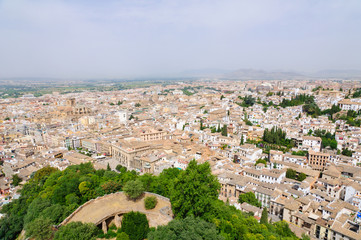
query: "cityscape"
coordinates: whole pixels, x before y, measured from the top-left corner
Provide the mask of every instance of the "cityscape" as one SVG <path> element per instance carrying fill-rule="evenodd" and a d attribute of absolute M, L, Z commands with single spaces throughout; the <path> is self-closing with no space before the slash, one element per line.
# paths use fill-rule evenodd
<path fill-rule="evenodd" d="M 301 1 L 274 0 L 174 1 L 153 0 L 149 1 L 108 0 L 104 1 L 28 0 L 0 0 L 0 240 L 308 240 L 361 240 L 361 2 L 357 0 Z"/>

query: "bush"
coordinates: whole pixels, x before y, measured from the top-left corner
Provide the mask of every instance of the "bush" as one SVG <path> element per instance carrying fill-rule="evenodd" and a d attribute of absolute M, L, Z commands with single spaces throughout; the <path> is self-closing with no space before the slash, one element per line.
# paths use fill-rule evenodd
<path fill-rule="evenodd" d="M 121 231 L 126 233 L 129 237 L 132 240 L 141 240 L 146 238 L 149 231 L 149 224 L 145 214 L 143 214 L 139 212 L 135 212 L 131 211 L 130 213 L 124 214 L 121 226 Z"/>
<path fill-rule="evenodd" d="M 118 234 L 116 238 L 116 240 L 130 240 L 129 236 L 124 232 L 122 232 Z"/>
<path fill-rule="evenodd" d="M 155 231 L 148 233 L 148 240 L 167 240 L 188 239 L 196 239 L 219 240 L 224 240 L 225 238 L 218 233 L 215 224 L 207 222 L 200 218 L 195 218 L 193 216 L 183 219 L 175 219 L 171 221 L 168 225 L 164 226 L 159 226 Z"/>
<path fill-rule="evenodd" d="M 124 191 L 128 197 L 134 200 L 141 196 L 142 195 L 144 191 L 144 187 L 142 182 L 138 179 L 134 180 L 132 180 L 127 182 L 124 187 Z"/>
<path fill-rule="evenodd" d="M 148 196 L 150 197 L 146 197 L 144 201 L 145 207 L 147 209 L 154 209 L 156 207 L 157 203 L 157 198 L 154 196 Z"/>
<path fill-rule="evenodd" d="M 100 228 L 99 230 L 94 224 L 88 223 L 74 222 L 72 222 L 68 224 L 63 226 L 55 233 L 54 240 L 75 240 L 73 239 L 82 240 L 95 240 L 100 232 Z"/>

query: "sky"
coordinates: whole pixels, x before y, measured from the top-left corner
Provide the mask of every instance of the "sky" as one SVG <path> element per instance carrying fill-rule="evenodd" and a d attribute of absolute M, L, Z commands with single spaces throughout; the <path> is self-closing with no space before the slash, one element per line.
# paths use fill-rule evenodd
<path fill-rule="evenodd" d="M 158 76 L 174 76 L 188 70 L 207 69 L 217 69 L 232 70 L 250 68 L 254 69 L 311 72 L 327 69 L 352 69 L 361 70 L 361 0 L 355 0 L 187 0 L 101 0 L 0 0 L 0 78 L 21 77 L 84 78 L 112 78 Z"/>

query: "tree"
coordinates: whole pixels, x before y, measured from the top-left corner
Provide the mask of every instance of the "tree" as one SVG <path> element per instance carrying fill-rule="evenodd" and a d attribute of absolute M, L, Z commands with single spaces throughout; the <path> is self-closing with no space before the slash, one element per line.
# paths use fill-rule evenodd
<path fill-rule="evenodd" d="M 268 224 L 268 212 L 266 207 L 264 208 L 263 209 L 260 221 L 260 223 L 266 225 Z"/>
<path fill-rule="evenodd" d="M 156 207 L 157 203 L 157 198 L 154 196 L 148 196 L 150 197 L 146 197 L 144 201 L 145 207 L 147 210 L 152 209 L 154 209 Z"/>
<path fill-rule="evenodd" d="M 15 173 L 12 177 L 12 184 L 13 186 L 17 186 L 21 183 L 22 179 L 16 174 Z"/>
<path fill-rule="evenodd" d="M 216 227 L 213 223 L 206 222 L 202 219 L 190 216 L 184 219 L 176 219 L 171 221 L 168 225 L 164 226 L 159 226 L 155 231 L 148 233 L 148 240 L 161 240 L 196 239 L 219 240 L 224 240 L 224 237 L 218 234 Z"/>
<path fill-rule="evenodd" d="M 290 168 L 288 168 L 286 172 L 286 178 L 295 179 L 296 179 L 297 172 L 295 172 L 297 171 Z"/>
<path fill-rule="evenodd" d="M 223 127 L 221 133 L 222 136 L 227 136 L 228 135 L 227 130 L 227 125 L 223 125 Z"/>
<path fill-rule="evenodd" d="M 190 161 L 186 170 L 181 172 L 174 182 L 172 189 L 170 198 L 172 205 L 173 211 L 178 218 L 183 218 L 190 215 L 201 216 L 210 209 L 211 203 L 218 198 L 218 190 L 220 189 L 220 185 L 216 177 L 212 175 L 210 166 L 208 162 L 202 164 L 198 164 L 195 160 Z"/>
<path fill-rule="evenodd" d="M 223 100 L 225 98 L 224 95 L 221 95 L 220 100 Z"/>
<path fill-rule="evenodd" d="M 142 195 L 144 191 L 144 187 L 142 182 L 138 179 L 134 180 L 129 181 L 125 184 L 123 189 L 125 193 L 129 198 L 134 200 L 141 196 Z"/>
<path fill-rule="evenodd" d="M 300 173 L 297 178 L 298 181 L 302 181 L 301 182 L 307 178 L 307 175 L 304 173 Z"/>
<path fill-rule="evenodd" d="M 352 151 L 346 148 L 342 150 L 341 154 L 347 156 L 352 157 Z"/>
<path fill-rule="evenodd" d="M 263 163 L 267 168 L 267 161 L 264 159 L 258 159 L 255 164 L 256 167 L 259 163 Z"/>
<path fill-rule="evenodd" d="M 135 106 L 136 107 L 140 107 L 142 105 L 140 103 L 136 103 Z"/>
<path fill-rule="evenodd" d="M 109 180 L 111 181 L 108 181 L 102 184 L 101 187 L 106 195 L 107 194 L 108 194 L 116 192 L 120 190 L 121 188 L 121 187 L 120 183 L 117 182 L 113 180 Z"/>
<path fill-rule="evenodd" d="M 244 143 L 244 138 L 243 133 L 241 137 L 240 145 L 243 145 Z"/>
<path fill-rule="evenodd" d="M 75 222 L 71 222 L 66 225 L 61 226 L 59 230 L 55 233 L 54 240 L 75 240 L 73 239 L 82 240 L 95 240 L 100 232 L 100 228 L 99 230 L 94 224 L 88 223 Z"/>
<path fill-rule="evenodd" d="M 220 124 L 218 124 L 216 132 L 221 132 Z"/>
<path fill-rule="evenodd" d="M 116 170 L 117 170 L 122 173 L 125 173 L 127 170 L 127 168 L 119 164 L 116 166 Z"/>
<path fill-rule="evenodd" d="M 122 233 L 118 233 L 116 239 L 117 240 L 130 240 L 129 235 L 124 232 L 120 232 Z"/>
<path fill-rule="evenodd" d="M 242 204 L 243 203 L 245 202 L 249 204 L 260 208 L 262 205 L 257 199 L 254 193 L 252 192 L 248 192 L 246 193 L 240 194 L 239 197 L 238 202 Z"/>
<path fill-rule="evenodd" d="M 43 217 L 39 217 L 27 225 L 26 230 L 26 235 L 29 237 L 35 238 L 37 240 L 45 240 L 50 239 L 53 233 L 51 226 L 51 224 L 52 224 L 50 219 Z"/>
<path fill-rule="evenodd" d="M 111 171 L 111 168 L 109 162 L 107 165 L 107 171 Z"/>
<path fill-rule="evenodd" d="M 142 240 L 146 238 L 149 231 L 149 224 L 145 214 L 139 213 L 141 212 L 135 212 L 131 211 L 131 212 L 124 214 L 122 221 L 121 228 L 121 232 L 125 232 L 129 237 L 132 240 Z"/>

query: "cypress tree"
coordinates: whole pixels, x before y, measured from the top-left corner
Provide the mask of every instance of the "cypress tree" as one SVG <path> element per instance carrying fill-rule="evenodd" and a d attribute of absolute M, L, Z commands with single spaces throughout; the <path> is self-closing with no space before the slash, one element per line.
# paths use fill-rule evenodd
<path fill-rule="evenodd" d="M 261 216 L 260 223 L 263 224 L 267 225 L 268 223 L 268 214 L 266 206 L 265 208 L 263 208 L 262 214 Z"/>

